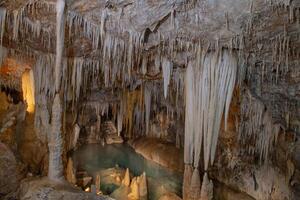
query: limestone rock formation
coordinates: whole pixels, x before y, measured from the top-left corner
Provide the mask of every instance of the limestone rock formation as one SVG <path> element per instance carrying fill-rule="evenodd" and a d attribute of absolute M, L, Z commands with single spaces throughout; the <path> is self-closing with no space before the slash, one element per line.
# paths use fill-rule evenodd
<path fill-rule="evenodd" d="M 128 187 L 130 186 L 130 178 L 129 169 L 127 168 L 123 179 L 122 182 L 122 184 Z"/>
<path fill-rule="evenodd" d="M 139 190 L 140 199 L 147 199 L 148 194 L 147 187 L 148 189 L 147 183 L 147 179 L 146 174 L 144 171 L 142 175 L 138 177 L 137 182 L 138 182 Z"/>
<path fill-rule="evenodd" d="M 68 160 L 66 171 L 66 180 L 70 183 L 74 185 L 75 185 L 77 181 L 76 180 L 76 170 L 74 168 L 73 161 L 70 157 Z"/>
<path fill-rule="evenodd" d="M 119 135 L 117 130 L 115 126 L 111 121 L 108 121 L 103 123 L 101 128 L 104 136 L 105 138 L 106 144 L 116 144 L 123 143 L 123 140 L 121 136 Z"/>
<path fill-rule="evenodd" d="M 136 152 L 144 156 L 146 159 L 151 160 L 163 166 L 176 171 L 183 172 L 184 170 L 183 156 L 183 152 L 182 149 L 178 149 L 172 144 L 171 143 L 162 141 L 162 140 L 149 138 L 145 139 L 143 138 L 139 138 L 134 140 L 129 141 L 129 144 L 134 148 Z"/>
<path fill-rule="evenodd" d="M 181 198 L 176 195 L 172 193 L 168 193 L 170 194 L 166 194 L 160 197 L 159 200 L 180 200 Z"/>
<path fill-rule="evenodd" d="M 1 199 L 5 197 L 5 196 L 16 197 L 17 190 L 19 187 L 21 179 L 24 178 L 24 171 L 25 173 L 27 172 L 22 170 L 23 167 L 16 159 L 12 151 L 4 144 L 0 142 L 0 197 Z"/>
<path fill-rule="evenodd" d="M 139 186 L 137 181 L 137 177 L 134 177 L 131 182 L 130 187 L 130 193 L 128 194 L 128 198 L 131 200 L 138 200 L 140 199 Z"/>
<path fill-rule="evenodd" d="M 103 196 L 97 196 L 96 194 L 88 193 L 81 191 L 78 189 L 66 184 L 59 184 L 55 183 L 45 178 L 43 179 L 38 179 L 26 180 L 22 181 L 20 188 L 20 190 L 19 199 L 23 200 L 28 199 L 36 200 L 55 199 L 73 200 L 74 199 L 82 200 L 86 199 L 93 200 L 113 200 L 109 197 Z"/>

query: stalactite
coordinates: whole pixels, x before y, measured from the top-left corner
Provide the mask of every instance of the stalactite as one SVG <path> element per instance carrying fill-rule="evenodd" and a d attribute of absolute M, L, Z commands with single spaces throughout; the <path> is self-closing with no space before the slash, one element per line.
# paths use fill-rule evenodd
<path fill-rule="evenodd" d="M 104 10 L 101 15 L 101 22 L 100 33 L 102 41 L 103 41 L 103 39 L 105 36 L 105 23 L 107 15 L 107 14 L 106 10 Z"/>
<path fill-rule="evenodd" d="M 0 46 L 0 69 L 4 60 L 7 56 L 7 49 L 1 45 Z"/>
<path fill-rule="evenodd" d="M 36 95 L 41 94 L 49 98 L 54 98 L 55 92 L 55 87 L 53 87 L 54 79 L 54 73 L 53 69 L 55 65 L 55 56 L 51 54 L 43 55 L 42 54 L 37 56 L 37 59 L 34 67 L 32 68 L 34 69 L 35 85 Z"/>
<path fill-rule="evenodd" d="M 204 170 L 207 171 L 209 166 L 213 164 L 216 150 L 219 132 L 223 115 L 225 120 L 225 128 L 230 104 L 236 79 L 237 71 L 237 62 L 236 58 L 232 52 L 227 50 L 223 50 L 210 53 L 206 53 L 206 50 L 199 47 L 198 52 L 198 56 L 194 62 L 190 62 L 186 71 L 185 90 L 185 103 L 186 107 L 185 120 L 185 149 L 184 156 L 185 164 L 194 164 L 195 169 L 194 173 L 197 173 L 202 148 L 203 146 L 204 164 Z M 202 188 L 203 191 L 207 191 L 207 181 L 203 181 Z M 199 191 L 196 190 L 192 192 L 196 195 Z M 198 182 L 195 174 L 194 182 Z"/>
<path fill-rule="evenodd" d="M 170 84 L 171 77 L 173 69 L 173 65 L 171 61 L 166 58 L 163 58 L 162 63 L 163 78 L 164 84 L 164 97 L 167 98 L 169 84 Z"/>
<path fill-rule="evenodd" d="M 62 71 L 61 69 L 64 45 L 64 15 L 65 1 L 63 0 L 58 0 L 57 3 L 56 8 L 57 13 L 56 20 L 57 20 L 56 25 L 56 53 L 55 72 L 55 85 L 56 91 L 59 91 L 60 87 L 61 77 Z"/>
<path fill-rule="evenodd" d="M 189 64 L 186 72 L 185 83 L 185 103 L 186 107 L 185 118 L 185 129 L 184 158 L 184 162 L 187 164 L 192 164 L 193 162 L 193 139 L 194 135 L 193 128 L 193 115 L 192 117 L 194 101 L 193 95 L 194 87 L 194 68 L 190 65 Z M 198 144 L 201 145 L 201 143 Z"/>
<path fill-rule="evenodd" d="M 245 154 L 254 155 L 258 155 L 261 162 L 268 160 L 270 152 L 272 152 L 273 148 L 276 143 L 277 139 L 280 129 L 280 124 L 274 124 L 272 118 L 270 111 L 266 110 L 266 106 L 259 100 L 253 96 L 249 90 L 246 90 L 246 92 L 243 96 L 241 107 L 241 121 L 239 129 L 239 139 L 240 143 L 244 146 L 243 150 L 246 150 Z"/>
<path fill-rule="evenodd" d="M 6 15 L 7 13 L 5 8 L 0 7 L 0 30 L 1 28 L 0 35 L 0 44 L 2 47 L 4 33 L 5 31 Z M 1 59 L 0 62 L 1 64 Z"/>
<path fill-rule="evenodd" d="M 14 10 L 13 13 L 13 40 L 17 41 L 19 38 L 19 28 L 23 18 L 23 13 L 24 9 L 20 9 L 22 10 Z"/>
<path fill-rule="evenodd" d="M 144 76 L 147 72 L 147 57 L 143 57 L 142 62 L 142 73 Z"/>
<path fill-rule="evenodd" d="M 155 72 L 159 73 L 158 72 L 160 71 L 161 61 L 160 55 L 156 55 L 155 58 Z"/>
<path fill-rule="evenodd" d="M 23 26 L 25 27 L 25 31 L 24 28 L 22 31 L 33 33 L 34 36 L 38 38 L 39 37 L 40 37 L 42 31 L 42 27 L 40 22 L 38 19 L 36 22 L 32 22 L 29 18 L 24 18 L 23 21 Z"/>
<path fill-rule="evenodd" d="M 145 85 L 144 94 L 145 113 L 146 130 L 146 135 L 150 134 L 149 133 L 150 121 L 151 103 L 151 86 L 149 83 Z"/>
<path fill-rule="evenodd" d="M 179 97 L 182 95 L 180 94 L 184 94 L 184 72 L 181 70 L 178 69 L 173 72 L 173 79 L 176 90 L 175 93 L 176 91 L 176 97 L 175 104 L 176 102 L 176 107 L 179 107 L 180 106 Z"/>
<path fill-rule="evenodd" d="M 124 111 L 124 106 L 122 101 L 120 104 L 120 107 L 118 111 L 117 122 L 118 137 L 119 135 L 120 137 L 121 130 L 122 132 L 123 122 L 123 115 L 125 114 Z"/>
<path fill-rule="evenodd" d="M 80 90 L 82 85 L 83 68 L 83 64 L 84 60 L 81 58 L 74 58 L 74 61 L 72 73 L 71 85 L 73 89 L 73 101 L 77 102 L 79 98 L 80 94 Z"/>

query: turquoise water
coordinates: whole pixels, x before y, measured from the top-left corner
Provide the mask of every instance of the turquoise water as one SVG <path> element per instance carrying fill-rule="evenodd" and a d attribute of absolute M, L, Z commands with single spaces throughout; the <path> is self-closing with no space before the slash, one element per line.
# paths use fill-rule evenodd
<path fill-rule="evenodd" d="M 91 144 L 89 145 L 83 146 L 74 152 L 73 157 L 74 163 L 76 167 L 86 170 L 91 175 L 98 171 L 102 169 L 106 169 L 114 167 L 117 165 L 123 168 L 129 168 L 131 173 L 135 176 L 139 176 L 145 171 L 147 176 L 148 190 L 150 200 L 156 200 L 159 196 L 167 191 L 175 193 L 181 197 L 182 179 L 182 175 L 172 171 L 153 162 L 145 159 L 145 158 L 138 154 L 129 146 L 125 144 L 119 144 L 107 145 L 103 146 L 98 144 Z"/>

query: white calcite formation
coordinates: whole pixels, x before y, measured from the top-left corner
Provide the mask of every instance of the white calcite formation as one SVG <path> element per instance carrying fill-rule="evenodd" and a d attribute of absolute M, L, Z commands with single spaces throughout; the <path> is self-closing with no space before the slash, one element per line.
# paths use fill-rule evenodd
<path fill-rule="evenodd" d="M 202 150 L 204 155 L 204 167 L 205 171 L 208 170 L 209 165 L 212 165 L 214 161 L 217 144 L 223 113 L 224 113 L 225 125 L 226 130 L 227 117 L 235 83 L 237 72 L 237 61 L 235 56 L 231 52 L 225 51 L 210 53 L 202 52 L 200 49 L 199 54 L 199 58 L 194 65 L 191 62 L 188 66 L 186 74 L 186 101 L 185 146 L 185 164 L 194 164 L 194 172 L 191 181 L 192 188 L 200 182 L 200 177 L 197 169 L 200 161 L 200 157 Z M 196 191 L 191 191 L 197 200 L 200 188 L 195 187 Z M 202 183 L 202 187 L 206 187 L 206 183 Z M 207 176 L 206 171 L 204 176 Z M 201 189 L 206 191 L 208 189 Z"/>
<path fill-rule="evenodd" d="M 62 115 L 63 111 L 62 106 L 62 101 L 59 93 L 60 87 L 61 76 L 62 66 L 62 60 L 64 37 L 64 18 L 65 0 L 58 0 L 56 5 L 57 15 L 57 22 L 56 33 L 57 39 L 56 50 L 55 75 L 55 88 L 56 94 L 53 101 L 52 110 L 51 132 L 50 132 L 48 137 L 49 157 L 48 177 L 53 180 L 61 180 L 63 177 L 63 173 L 62 154 L 63 150 L 62 127 Z"/>
<path fill-rule="evenodd" d="M 63 177 L 63 165 L 62 161 L 63 143 L 61 132 L 62 124 L 62 110 L 60 98 L 58 94 L 55 97 L 53 104 L 52 111 L 52 115 L 51 130 L 48 136 L 49 158 L 48 177 L 53 180 L 58 181 L 56 180 L 61 180 Z"/>

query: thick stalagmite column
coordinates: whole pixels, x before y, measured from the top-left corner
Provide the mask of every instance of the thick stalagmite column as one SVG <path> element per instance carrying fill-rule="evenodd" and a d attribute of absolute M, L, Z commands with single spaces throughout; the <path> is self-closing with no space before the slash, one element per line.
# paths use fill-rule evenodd
<path fill-rule="evenodd" d="M 63 176 L 62 152 L 63 145 L 61 129 L 62 129 L 62 109 L 59 94 L 56 94 L 53 104 L 52 108 L 52 112 L 51 131 L 48 139 L 49 155 L 49 162 L 48 177 L 53 180 L 58 180 L 62 178 Z"/>
<path fill-rule="evenodd" d="M 187 200 L 189 199 L 190 185 L 192 177 L 193 170 L 192 165 L 186 164 L 185 163 L 185 167 L 183 181 L 183 200 Z"/>
<path fill-rule="evenodd" d="M 203 179 L 203 181 L 201 189 L 200 199 L 203 200 L 209 200 L 213 199 L 213 184 L 211 180 L 209 180 L 207 173 L 205 173 Z"/>
<path fill-rule="evenodd" d="M 201 189 L 201 185 L 200 176 L 198 168 L 195 168 L 193 172 L 193 174 L 191 180 L 190 188 L 189 199 L 194 200 L 199 200 L 200 198 Z"/>
<path fill-rule="evenodd" d="M 48 176 L 51 180 L 55 180 L 55 181 L 63 179 L 63 171 L 62 154 L 63 150 L 62 127 L 62 105 L 61 98 L 59 92 L 60 92 L 61 70 L 63 52 L 64 44 L 64 16 L 65 0 L 57 0 L 56 11 L 57 9 L 57 18 L 56 35 L 57 39 L 56 46 L 56 52 L 55 75 L 55 89 L 56 93 L 54 99 L 52 107 L 51 131 L 48 138 L 49 154 L 49 167 Z"/>

